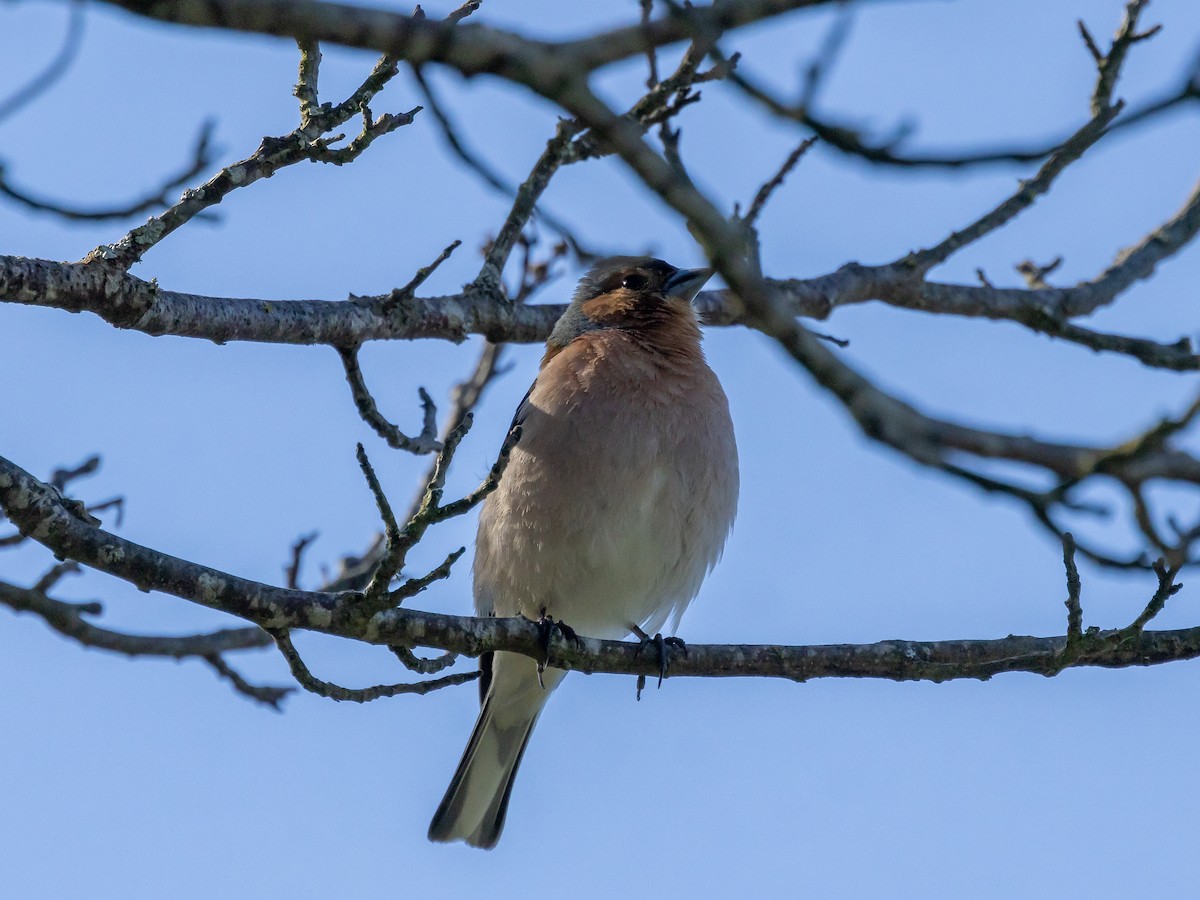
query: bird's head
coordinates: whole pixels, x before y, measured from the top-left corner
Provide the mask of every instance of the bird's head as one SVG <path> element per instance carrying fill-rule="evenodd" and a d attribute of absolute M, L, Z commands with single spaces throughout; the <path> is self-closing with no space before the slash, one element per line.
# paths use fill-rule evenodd
<path fill-rule="evenodd" d="M 653 344 L 661 342 L 664 350 L 676 345 L 698 345 L 699 337 L 696 316 L 690 302 L 712 275 L 712 269 L 679 269 L 659 259 L 650 257 L 612 257 L 598 262 L 581 280 L 570 305 L 555 327 L 548 341 L 547 360 L 583 334 L 608 329 L 627 331 Z"/>

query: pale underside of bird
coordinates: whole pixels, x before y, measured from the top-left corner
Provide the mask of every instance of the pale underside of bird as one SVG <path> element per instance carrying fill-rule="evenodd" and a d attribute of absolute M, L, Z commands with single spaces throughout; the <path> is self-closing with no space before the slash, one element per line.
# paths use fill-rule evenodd
<path fill-rule="evenodd" d="M 522 431 L 497 490 L 486 500 L 480 516 L 474 570 L 475 607 L 478 615 L 549 617 L 588 637 L 620 639 L 636 630 L 657 633 L 670 619 L 672 630 L 720 555 L 734 518 L 738 488 L 737 453 L 725 394 L 700 349 L 700 332 L 690 301 L 709 276 L 707 270 L 678 270 L 658 260 L 616 257 L 591 270 L 551 338 L 541 371 L 515 416 Z M 429 838 L 491 848 L 500 836 L 516 770 L 538 714 L 566 672 L 551 668 L 539 674 L 536 661 L 520 654 L 497 652 L 486 670 L 482 709 L 460 765 L 430 827 Z"/>

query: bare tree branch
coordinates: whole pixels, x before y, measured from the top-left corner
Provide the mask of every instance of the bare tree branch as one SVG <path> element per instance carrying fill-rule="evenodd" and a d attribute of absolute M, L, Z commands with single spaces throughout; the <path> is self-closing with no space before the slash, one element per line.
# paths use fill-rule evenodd
<path fill-rule="evenodd" d="M 0 301 L 57 308 L 69 312 L 92 312 L 118 328 L 133 328 L 148 334 L 188 336 L 222 343 L 237 340 L 300 344 L 358 345 L 369 340 L 428 338 L 458 340 L 479 333 L 496 342 L 525 343 L 545 340 L 566 305 L 510 306 L 473 293 L 412 299 L 386 313 L 389 294 L 342 301 L 306 300 L 283 301 L 211 297 L 170 291 L 126 273 L 106 271 L 102 267 L 0 255 Z M 1125 251 L 1099 276 L 1069 287 L 1049 287 L 1035 290 L 937 282 L 924 278 L 903 260 L 872 267 L 850 262 L 832 273 L 807 279 L 772 279 L 765 282 L 773 303 L 795 314 L 824 320 L 837 308 L 875 300 L 914 311 L 1016 322 L 1044 334 L 1059 322 L 1087 315 L 1112 303 L 1138 281 L 1152 276 L 1158 265 L 1188 245 L 1200 229 L 1200 183 L 1177 214 Z M 732 291 L 706 291 L 695 302 L 708 325 L 746 324 L 745 306 Z M 1164 368 L 1189 368 L 1187 348 L 1179 343 L 1158 357 Z"/>
<path fill-rule="evenodd" d="M 832 119 L 814 111 L 814 88 L 807 74 L 815 69 L 823 75 L 829 66 L 821 62 L 823 51 L 808 69 L 800 99 L 794 103 L 781 99 L 743 70 L 732 75 L 731 82 L 768 112 L 779 118 L 795 122 L 809 130 L 827 146 L 845 155 L 872 164 L 903 169 L 932 168 L 959 169 L 998 164 L 1022 164 L 1041 161 L 1057 151 L 1068 138 L 1033 141 L 1026 145 L 973 150 L 947 150 L 931 152 L 904 152 L 899 147 L 915 130 L 911 123 L 900 125 L 891 135 L 881 138 L 868 138 L 859 127 L 844 120 Z M 1155 99 L 1144 102 L 1118 117 L 1109 128 L 1112 132 L 1141 124 L 1200 99 L 1200 59 L 1179 78 L 1177 87 L 1163 91 Z M 1091 55 L 1098 61 L 1098 47 Z M 719 51 L 713 55 L 720 60 Z"/>
<path fill-rule="evenodd" d="M 356 407 L 362 419 L 391 447 L 420 455 L 433 452 L 440 447 L 437 437 L 436 407 L 424 388 L 419 389 L 424 421 L 422 432 L 411 439 L 381 415 L 373 397 L 366 386 L 357 359 L 358 349 L 338 348 Z"/>
<path fill-rule="evenodd" d="M 389 297 L 389 302 L 385 306 L 384 311 L 389 312 L 412 299 L 416 291 L 450 256 L 461 245 L 462 241 L 456 239 L 451 244 L 447 245 L 435 260 L 427 266 L 419 268 L 410 281 L 403 287 L 393 291 Z"/>
<path fill-rule="evenodd" d="M 92 455 L 77 466 L 70 468 L 57 468 L 52 472 L 49 482 L 56 490 L 65 491 L 70 483 L 79 478 L 93 474 L 100 469 L 101 459 L 99 455 Z"/>
<path fill-rule="evenodd" d="M 42 71 L 0 101 L 0 121 L 10 117 L 42 95 L 61 80 L 77 57 L 82 43 L 85 20 L 85 6 L 82 0 L 71 0 L 66 31 L 60 49 Z"/>
<path fill-rule="evenodd" d="M 281 703 L 290 694 L 294 692 L 295 688 L 252 684 L 226 662 L 219 654 L 205 655 L 202 659 L 221 677 L 230 682 L 235 691 L 277 711 L 282 711 Z"/>
<path fill-rule="evenodd" d="M 1124 107 L 1123 101 L 1113 101 L 1113 91 L 1128 49 L 1134 43 L 1152 36 L 1158 29 L 1140 35 L 1136 31 L 1138 16 L 1148 0 L 1132 0 L 1127 5 L 1124 21 L 1108 53 L 1102 56 L 1084 28 L 1082 33 L 1097 65 L 1098 76 L 1091 100 L 1091 119 L 1054 151 L 1031 180 L 1022 182 L 1017 192 L 969 226 L 954 232 L 937 246 L 912 254 L 912 263 L 922 272 L 945 261 L 954 253 L 1007 223 L 1033 204 L 1038 197 L 1048 191 L 1058 176 L 1106 134 L 1109 126 Z"/>
<path fill-rule="evenodd" d="M 389 648 L 406 667 L 421 674 L 434 674 L 454 664 L 457 660 L 457 654 L 451 653 L 445 653 L 433 658 L 428 659 L 417 657 L 409 648 L 398 645 L 394 645 Z"/>
<path fill-rule="evenodd" d="M 147 17 L 190 26 L 209 27 L 331 43 L 386 53 L 413 64 L 441 63 L 467 74 L 493 74 L 518 82 L 547 84 L 566 80 L 645 52 L 648 46 L 657 47 L 733 29 L 799 9 L 831 5 L 842 0 L 717 0 L 706 6 L 690 6 L 644 23 L 604 31 L 582 39 L 557 42 L 533 40 L 510 31 L 477 24 L 427 20 L 423 14 L 407 16 L 385 10 L 317 0 L 210 0 L 202 4 L 165 4 L 144 0 L 104 0 L 110 4 Z"/>
<path fill-rule="evenodd" d="M 387 685 L 378 685 L 365 688 L 353 689 L 317 679 L 310 671 L 299 654 L 286 630 L 277 630 L 272 633 L 277 646 L 287 662 L 297 682 L 306 690 L 317 695 L 338 701 L 348 701 L 360 703 L 403 694 L 415 694 L 422 695 L 442 688 L 455 686 L 477 680 L 480 673 L 476 671 L 452 674 L 431 680 Z"/>
<path fill-rule="evenodd" d="M 351 592 L 325 594 L 276 588 L 165 555 L 114 536 L 76 517 L 48 487 L 6 460 L 0 459 L 0 502 L 11 518 L 50 550 L 147 589 L 158 590 L 245 618 L 275 633 L 292 628 L 302 628 L 387 646 L 427 646 L 471 656 L 502 649 L 545 660 L 547 653 L 537 624 L 520 618 L 468 618 L 392 608 L 356 624 L 348 609 L 362 596 Z M 1024 671 L 1052 675 L 1061 670 L 1066 637 L 1009 637 L 1001 639 L 922 642 L 896 640 L 864 645 L 783 646 L 775 645 L 690 645 L 687 656 L 672 663 L 671 676 L 776 677 L 799 681 L 824 677 L 867 677 L 904 680 L 986 679 L 1001 672 Z M 1114 668 L 1151 665 L 1200 657 L 1200 628 L 1152 632 L 1129 628 L 1085 633 L 1076 656 L 1066 667 L 1095 666 Z M 553 640 L 548 651 L 548 665 L 578 671 L 658 676 L 660 664 L 637 643 L 580 638 L 576 641 Z M 332 695 L 335 691 L 289 659 L 300 680 Z M 438 682 L 421 682 L 411 691 L 424 692 Z M 1160 592 L 1173 593 L 1177 586 L 1160 584 Z M 474 673 L 464 673 L 455 684 L 472 679 Z M 1162 605 L 1152 598 L 1151 615 Z"/>
<path fill-rule="evenodd" d="M 0 163 L 0 194 L 22 206 L 33 211 L 50 213 L 64 219 L 75 221 L 105 221 L 125 219 L 163 208 L 170 204 L 169 194 L 190 183 L 213 164 L 214 158 L 211 140 L 216 123 L 209 121 L 203 124 L 196 142 L 191 161 L 187 166 L 141 198 L 119 205 L 86 209 L 38 197 L 13 185 L 8 179 L 4 166 Z"/>
<path fill-rule="evenodd" d="M 271 635 L 256 626 L 180 636 L 137 635 L 99 627 L 87 621 L 84 615 L 98 615 L 103 611 L 99 602 L 69 603 L 49 597 L 46 593 L 62 573 L 79 568 L 75 563 L 65 563 L 53 569 L 30 590 L 0 580 L 0 604 L 18 612 L 33 613 L 60 634 L 84 646 L 135 657 L 151 656 L 178 659 L 199 658 L 234 686 L 235 691 L 279 711 L 281 702 L 294 689 L 287 687 L 252 685 L 224 660 L 225 653 L 269 647 L 272 642 Z"/>
<path fill-rule="evenodd" d="M 463 426 L 468 416 L 472 414 L 492 380 L 501 373 L 501 361 L 504 345 L 486 341 L 472 373 L 451 390 L 452 408 L 443 427 L 441 442 L 446 441 Z M 508 302 L 522 305 L 547 284 L 552 275 L 552 264 L 567 252 L 564 244 L 555 245 L 548 259 L 534 259 L 535 241 L 523 235 L 517 240 L 523 251 L 520 283 L 509 293 Z M 342 567 L 335 579 L 325 586 L 324 590 L 360 589 L 365 586 L 386 552 L 386 539 L 380 533 L 361 557 L 344 557 Z M 438 473 L 438 462 L 435 458 L 424 477 L 406 518 L 411 519 L 416 516 L 430 487 Z"/>
<path fill-rule="evenodd" d="M 101 460 L 100 455 L 92 455 L 75 467 L 67 468 L 54 468 L 47 484 L 61 495 L 74 480 L 94 474 L 100 468 Z M 114 523 L 119 527 L 123 519 L 124 497 L 116 497 L 99 503 L 86 505 L 73 501 L 65 501 L 71 504 L 78 514 L 89 519 L 94 519 L 94 513 L 113 508 L 117 510 Z M 0 549 L 17 545 L 25 541 L 25 536 L 18 532 L 10 535 L 0 536 Z M 55 580 L 70 569 L 62 568 L 57 575 L 53 575 L 54 570 L 46 576 Z M 0 518 L 5 517 L 0 509 Z"/>
<path fill-rule="evenodd" d="M 1081 581 L 1075 559 L 1075 545 L 1073 537 L 1069 532 L 1063 535 L 1063 554 L 1068 594 L 1065 604 L 1068 611 L 1067 632 L 1068 649 L 1072 650 L 1082 636 Z"/>
<path fill-rule="evenodd" d="M 800 143 L 788 156 L 775 174 L 760 187 L 741 221 L 745 227 L 753 228 L 757 219 L 765 207 L 773 193 L 782 185 L 783 181 L 804 155 L 815 143 L 816 138 L 810 138 Z"/>
<path fill-rule="evenodd" d="M 475 290 L 495 294 L 499 293 L 503 271 L 513 248 L 535 210 L 537 202 L 557 170 L 564 163 L 571 140 L 579 131 L 578 125 L 561 119 L 552 137 L 527 178 L 517 190 L 512 208 L 487 252 L 481 269 L 474 283 Z"/>
<path fill-rule="evenodd" d="M 320 53 L 315 41 L 298 35 L 300 58 L 298 82 L 294 91 L 300 102 L 301 122 L 297 128 L 283 137 L 264 137 L 256 151 L 248 157 L 222 169 L 199 188 L 187 190 L 179 202 L 136 228 L 114 243 L 96 248 L 84 262 L 105 262 L 121 271 L 127 269 L 159 242 L 195 217 L 219 203 L 231 192 L 272 176 L 280 169 L 305 160 L 342 165 L 355 159 L 376 139 L 412 122 L 420 106 L 399 114 L 386 114 L 375 120 L 369 105 L 375 96 L 397 72 L 396 59 L 385 54 L 350 97 L 338 104 L 319 104 L 317 96 Z M 345 138 L 344 134 L 328 134 L 357 114 L 364 122 L 360 133 L 340 149 L 330 146 Z"/>
<path fill-rule="evenodd" d="M 318 538 L 318 533 L 314 531 L 300 536 L 293 545 L 291 549 L 291 560 L 284 570 L 285 578 L 285 585 L 290 589 L 300 589 L 300 571 L 305 551 Z"/>
<path fill-rule="evenodd" d="M 272 642 L 270 636 L 259 627 L 223 629 L 207 633 L 179 636 L 139 635 L 115 631 L 94 625 L 86 620 L 85 614 L 98 615 L 102 611 L 98 603 L 76 604 L 53 599 L 37 588 L 24 588 L 5 582 L 0 582 L 0 603 L 16 611 L 36 614 L 57 632 L 86 646 L 131 656 L 159 656 L 180 659 L 269 647 Z"/>
<path fill-rule="evenodd" d="M 514 187 L 498 174 L 480 155 L 469 147 L 420 67 L 413 67 L 413 75 L 422 94 L 424 104 L 439 126 L 447 145 L 455 155 L 485 183 L 494 190 L 508 197 L 517 199 L 519 192 L 526 186 Z M 580 238 L 562 221 L 544 209 L 536 208 L 531 212 L 543 223 L 562 238 L 583 262 L 597 255 L 586 248 Z"/>

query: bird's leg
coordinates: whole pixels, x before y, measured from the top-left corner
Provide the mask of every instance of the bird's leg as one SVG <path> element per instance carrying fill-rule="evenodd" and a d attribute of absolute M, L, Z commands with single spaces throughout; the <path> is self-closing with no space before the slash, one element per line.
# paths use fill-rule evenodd
<path fill-rule="evenodd" d="M 659 663 L 658 688 L 661 688 L 662 683 L 667 674 L 669 663 L 669 649 L 681 651 L 686 659 L 688 653 L 686 643 L 681 639 L 674 636 L 665 637 L 658 632 L 652 637 L 635 624 L 629 629 L 640 639 L 640 645 L 637 651 L 638 656 L 649 645 L 654 645 L 658 658 Z M 637 686 L 637 696 L 640 701 L 641 691 L 645 684 L 645 676 L 639 676 Z"/>
<path fill-rule="evenodd" d="M 574 629 L 560 621 L 556 620 L 543 609 L 541 617 L 535 622 L 538 629 L 538 644 L 542 652 L 542 657 L 537 664 L 537 669 L 539 684 L 545 688 L 542 675 L 549 661 L 549 650 L 553 632 L 558 631 L 565 640 L 578 644 L 580 640 Z"/>

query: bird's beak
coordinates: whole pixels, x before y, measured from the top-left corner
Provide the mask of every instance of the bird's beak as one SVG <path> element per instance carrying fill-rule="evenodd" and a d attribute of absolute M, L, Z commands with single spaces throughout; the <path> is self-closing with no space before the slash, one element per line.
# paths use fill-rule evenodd
<path fill-rule="evenodd" d="M 664 296 L 690 303 L 700 290 L 711 277 L 714 271 L 710 268 L 701 269 L 685 269 L 677 271 L 667 279 L 663 287 Z"/>

